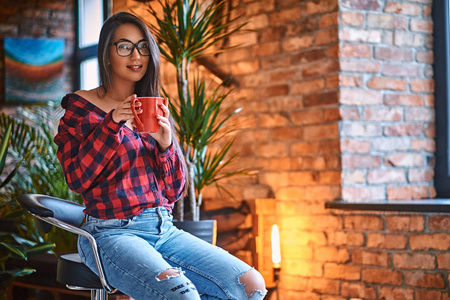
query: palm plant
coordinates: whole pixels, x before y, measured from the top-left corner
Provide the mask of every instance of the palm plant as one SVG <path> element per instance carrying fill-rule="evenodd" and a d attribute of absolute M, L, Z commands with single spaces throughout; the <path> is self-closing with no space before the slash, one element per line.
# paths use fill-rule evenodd
<path fill-rule="evenodd" d="M 26 167 L 35 158 L 36 154 L 44 149 L 45 142 L 40 135 L 37 129 L 19 120 L 1 113 L 0 116 L 0 135 L 8 138 L 8 152 L 4 153 L 5 164 L 2 164 L 2 168 L 11 174 L 1 183 L 0 204 L 0 219 L 6 222 L 13 221 L 16 225 L 15 230 L 23 237 L 33 240 L 38 241 L 42 239 L 32 220 L 26 212 L 18 204 L 15 200 L 16 196 L 20 194 L 33 192 L 29 177 L 23 174 Z M 9 154 L 8 162 L 6 162 L 6 154 Z M 9 170 L 14 165 L 13 170 Z"/>
<path fill-rule="evenodd" d="M 18 277 L 28 275 L 36 271 L 34 269 L 26 268 L 13 269 L 12 261 L 16 259 L 26 259 L 48 252 L 54 248 L 54 243 L 44 242 L 42 238 L 39 238 L 37 242 L 31 241 L 21 237 L 13 233 L 0 231 L 0 291 L 2 291 Z M 8 150 L 13 124 L 9 123 L 5 132 L 4 131 L 3 139 L 0 144 L 0 175 L 2 175 L 5 169 Z M 5 188 L 12 181 L 18 170 L 21 164 L 29 159 L 32 149 L 28 149 L 24 157 L 14 166 L 12 170 L 0 184 L 0 189 Z M 0 204 L 3 213 L 7 203 L 7 202 Z"/>
<path fill-rule="evenodd" d="M 13 125 L 12 123 L 9 123 L 5 132 L 4 133 L 4 137 L 0 145 L 0 174 L 3 174 L 4 169 L 5 169 L 8 146 L 10 138 Z M 28 158 L 31 152 L 32 151 L 27 151 L 23 158 L 13 167 L 13 169 L 8 176 L 4 180 L 0 182 L 0 189 L 4 188 L 13 178 L 14 176 L 17 172 L 22 162 Z"/>
<path fill-rule="evenodd" d="M 53 140 L 55 134 L 57 121 L 61 118 L 63 111 L 57 103 L 49 103 L 45 105 L 21 108 L 17 111 L 22 115 L 23 121 L 0 113 L 0 134 L 10 122 L 13 126 L 11 134 L 11 155 L 17 162 L 30 151 L 29 158 L 22 163 L 20 170 L 9 184 L 8 189 L 8 199 L 3 199 L 4 207 L 0 215 L 3 218 L 20 218 L 19 225 L 25 229 L 18 228 L 22 236 L 36 241 L 42 238 L 57 244 L 56 251 L 64 252 L 76 249 L 76 236 L 66 231 L 54 227 L 47 235 L 43 236 L 36 228 L 32 219 L 18 205 L 14 199 L 16 195 L 24 193 L 32 193 L 45 194 L 82 203 L 81 197 L 68 189 L 60 163 L 56 157 L 57 147 Z"/>
<path fill-rule="evenodd" d="M 199 0 L 178 0 L 174 1 L 158 0 L 159 6 L 163 8 L 161 16 L 152 3 L 147 2 L 147 10 L 156 22 L 149 22 L 149 26 L 156 37 L 161 52 L 165 59 L 176 68 L 178 101 L 171 101 L 170 106 L 181 148 L 186 159 L 189 180 L 187 197 L 190 202 L 192 218 L 195 221 L 200 219 L 200 207 L 202 203 L 202 188 L 214 183 L 220 188 L 218 181 L 224 178 L 239 174 L 245 174 L 245 169 L 232 172 L 225 172 L 226 168 L 236 159 L 236 154 L 229 154 L 234 139 L 229 139 L 221 150 L 212 153 L 208 146 L 219 139 L 226 139 L 232 128 L 227 126 L 228 119 L 239 110 L 224 112 L 223 105 L 228 93 L 220 91 L 220 86 L 211 93 L 205 91 L 205 80 L 197 77 L 190 81 L 190 64 L 195 60 L 204 56 L 218 53 L 232 47 L 218 47 L 219 43 L 224 41 L 243 27 L 245 23 L 235 25 L 240 17 L 230 18 L 232 9 L 224 13 L 227 0 L 212 1 L 208 4 L 202 5 Z M 183 222 L 183 201 L 179 201 L 178 214 L 178 219 Z"/>

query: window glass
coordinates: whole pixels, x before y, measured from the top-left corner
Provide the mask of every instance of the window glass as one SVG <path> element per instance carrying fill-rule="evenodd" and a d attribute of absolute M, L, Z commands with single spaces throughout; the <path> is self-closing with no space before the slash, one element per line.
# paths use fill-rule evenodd
<path fill-rule="evenodd" d="M 98 63 L 97 58 L 92 58 L 90 59 L 84 60 L 80 65 L 80 89 L 85 90 L 89 90 L 95 88 L 99 86 L 99 76 Z"/>
<path fill-rule="evenodd" d="M 103 12 L 103 0 L 79 0 L 79 47 L 82 48 L 90 46 L 97 44 L 100 31 L 104 19 Z"/>

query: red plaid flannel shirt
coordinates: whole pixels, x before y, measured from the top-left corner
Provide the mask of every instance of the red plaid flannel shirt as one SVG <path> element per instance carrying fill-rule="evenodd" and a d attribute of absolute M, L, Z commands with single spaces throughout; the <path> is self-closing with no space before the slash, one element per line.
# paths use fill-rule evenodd
<path fill-rule="evenodd" d="M 61 163 L 69 188 L 82 195 L 86 207 L 85 212 L 93 217 L 106 219 L 113 218 L 122 219 L 137 215 L 145 208 L 163 206 L 171 211 L 175 202 L 180 198 L 184 188 L 185 180 L 181 161 L 176 150 L 172 145 L 164 154 L 158 151 L 155 140 L 149 135 L 133 131 L 123 124 L 114 122 L 112 118 L 112 112 L 106 113 L 82 97 L 76 94 L 68 94 L 62 100 L 62 106 L 66 111 L 60 122 L 54 141 L 58 146 L 58 158 Z"/>

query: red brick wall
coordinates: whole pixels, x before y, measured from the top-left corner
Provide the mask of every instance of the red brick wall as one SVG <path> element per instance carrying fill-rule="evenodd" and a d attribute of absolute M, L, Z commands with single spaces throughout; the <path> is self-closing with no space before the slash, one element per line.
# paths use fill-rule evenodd
<path fill-rule="evenodd" d="M 402 213 L 378 213 L 370 214 L 363 212 L 358 212 L 343 214 L 339 211 L 334 211 L 342 219 L 342 227 L 330 232 L 326 246 L 318 248 L 321 259 L 324 263 L 323 276 L 327 283 L 337 288 L 329 294 L 335 294 L 345 297 L 368 299 L 418 299 L 448 299 L 448 270 L 450 266 L 450 258 L 448 251 L 450 246 L 449 219 L 448 215 L 430 214 L 426 215 Z"/>
<path fill-rule="evenodd" d="M 440 300 L 449 299 L 449 280 L 450 256 L 448 252 L 450 245 L 450 215 L 431 213 L 426 214 L 412 213 L 326 210 L 319 204 L 315 205 L 302 201 L 285 201 L 273 199 L 257 199 L 255 220 L 257 236 L 258 268 L 264 275 L 270 287 L 274 287 L 270 257 L 270 226 L 276 222 L 280 228 L 281 252 L 282 256 L 281 269 L 281 278 L 279 283 L 280 299 L 286 300 L 309 299 L 345 300 L 368 299 L 401 300 Z M 273 293 L 271 299 L 276 299 Z"/>
<path fill-rule="evenodd" d="M 240 166 L 260 169 L 257 177 L 249 180 L 245 187 L 232 188 L 236 198 L 251 199 L 261 197 L 276 197 L 282 199 L 301 198 L 305 200 L 332 199 L 340 197 L 340 173 L 339 122 L 338 35 L 338 4 L 337 0 L 327 1 L 271 1 L 234 1 L 239 3 L 238 13 L 244 13 L 249 23 L 247 28 L 253 30 L 231 37 L 231 44 L 243 43 L 242 47 L 225 53 L 217 58 L 219 65 L 227 68 L 236 77 L 240 84 L 238 91 L 232 94 L 236 99 L 241 99 L 243 110 L 236 119 L 243 128 L 236 136 L 236 150 L 240 152 L 239 161 Z"/>

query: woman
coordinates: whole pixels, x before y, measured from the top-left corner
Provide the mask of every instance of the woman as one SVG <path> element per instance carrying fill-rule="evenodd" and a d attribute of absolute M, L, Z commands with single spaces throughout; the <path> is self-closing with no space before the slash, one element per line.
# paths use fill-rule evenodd
<path fill-rule="evenodd" d="M 159 132 L 147 134 L 135 131 L 133 117 L 130 107 L 131 100 L 137 96 L 160 96 L 160 52 L 146 25 L 136 17 L 128 13 L 118 13 L 107 20 L 101 29 L 98 50 L 101 86 L 89 91 L 81 90 L 63 97 L 62 106 L 67 111 L 61 120 L 55 141 L 58 146 L 58 157 L 62 165 L 69 187 L 76 192 L 82 194 L 86 208 L 86 223 L 82 226 L 95 237 L 108 283 L 134 299 L 263 299 L 265 292 L 264 279 L 256 270 L 224 251 L 174 227 L 171 214 L 174 204 L 182 195 L 186 183 L 183 158 L 175 137 L 169 110 L 161 103 L 163 114 L 158 116 Z M 80 237 L 78 245 L 80 255 L 87 266 L 96 273 L 95 263 L 88 241 Z M 136 111 L 141 114 L 140 103 L 136 102 Z"/>

